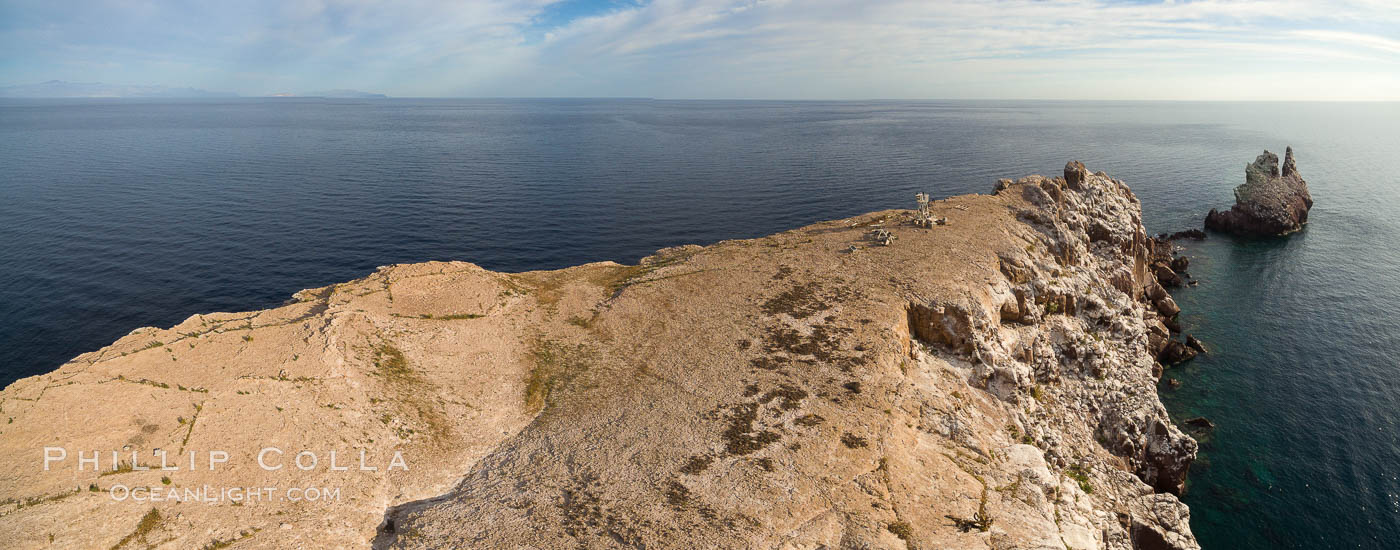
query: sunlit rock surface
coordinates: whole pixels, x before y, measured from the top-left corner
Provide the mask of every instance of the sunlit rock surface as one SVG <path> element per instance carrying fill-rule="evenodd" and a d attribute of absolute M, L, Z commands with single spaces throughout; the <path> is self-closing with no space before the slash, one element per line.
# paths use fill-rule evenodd
<path fill-rule="evenodd" d="M 997 183 L 995 192 L 930 202 L 928 216 L 944 223 L 916 225 L 914 211 L 894 210 L 816 224 L 771 236 L 662 250 L 633 267 L 603 262 L 556 271 L 502 274 L 459 262 L 388 266 L 361 280 L 300 292 L 293 303 L 268 311 L 198 315 L 171 329 L 145 328 L 46 375 L 21 380 L 1 392 L 0 485 L 6 500 L 0 533 L 13 547 L 192 548 L 225 543 L 250 547 L 532 548 L 1197 548 L 1179 494 L 1197 445 L 1171 422 L 1156 394 L 1154 332 L 1175 305 L 1154 276 L 1138 201 L 1125 184 L 1077 165 L 1070 179 L 1035 176 Z M 160 487 L 337 487 L 338 501 L 117 502 L 110 491 L 115 485 Z M 117 451 L 152 470 L 77 468 L 79 450 Z M 193 450 L 198 467 L 161 472 L 156 448 L 180 462 Z M 255 459 L 268 446 L 285 450 L 279 470 L 264 470 Z M 43 471 L 45 446 L 66 448 L 68 458 Z M 318 455 L 318 466 L 302 471 L 293 461 L 303 449 Z M 228 451 L 228 461 L 208 471 L 209 451 Z M 330 450 L 347 471 L 329 468 Z M 396 452 L 408 468 L 390 467 Z"/>

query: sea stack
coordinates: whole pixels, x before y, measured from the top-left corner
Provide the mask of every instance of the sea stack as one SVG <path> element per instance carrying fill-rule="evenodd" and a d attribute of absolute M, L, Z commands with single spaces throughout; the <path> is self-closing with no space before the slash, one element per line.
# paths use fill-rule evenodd
<path fill-rule="evenodd" d="M 1205 228 L 1213 230 L 1241 235 L 1260 236 L 1275 236 L 1284 235 L 1300 230 L 1307 220 L 1308 212 L 1313 203 L 1306 183 L 1297 171 L 1291 147 L 1287 147 L 1281 174 L 1276 155 L 1266 150 L 1251 164 L 1246 166 L 1246 182 L 1235 189 L 1236 203 L 1229 211 L 1221 212 L 1212 208 L 1205 221 Z"/>

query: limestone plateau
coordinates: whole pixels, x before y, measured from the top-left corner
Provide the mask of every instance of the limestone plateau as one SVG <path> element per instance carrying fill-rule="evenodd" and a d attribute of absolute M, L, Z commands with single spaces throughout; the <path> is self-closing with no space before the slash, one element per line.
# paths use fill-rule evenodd
<path fill-rule="evenodd" d="M 1307 185 L 1296 169 L 1292 148 L 1287 147 L 1281 172 L 1277 156 L 1266 150 L 1253 163 L 1246 166 L 1246 182 L 1235 189 L 1236 204 L 1225 213 L 1212 208 L 1205 220 L 1205 228 L 1213 230 L 1241 235 L 1258 236 L 1271 236 L 1284 235 L 1300 230 L 1307 221 L 1308 213 L 1313 204 Z"/>
<path fill-rule="evenodd" d="M 664 249 L 632 266 L 601 262 L 552 271 L 498 274 L 461 261 L 387 266 L 360 280 L 299 292 L 289 305 L 261 311 L 196 315 L 172 328 L 140 328 L 106 348 L 80 356 L 52 373 L 20 380 L 0 393 L 0 490 L 0 538 L 11 548 L 134 548 L 1024 548 L 1197 549 L 1180 495 L 1198 444 L 1171 422 L 1156 392 L 1159 352 L 1177 308 L 1152 271 L 1164 243 L 1145 236 L 1139 201 L 1125 184 L 1073 162 L 1062 177 L 1031 176 L 997 183 L 994 193 L 928 201 L 923 213 L 891 209 L 757 238 Z M 110 492 L 116 484 L 172 489 L 201 487 L 339 487 L 335 502 L 267 500 L 253 502 L 115 501 Z M 161 448 L 182 464 L 176 472 L 102 464 L 103 472 L 75 467 L 76 452 L 96 449 L 149 460 Z M 260 448 L 284 448 L 283 465 L 301 450 L 317 453 L 321 465 L 267 470 L 255 465 Z M 69 459 L 42 470 L 44 446 L 66 447 Z M 202 457 L 226 450 L 228 462 L 210 472 Z M 326 467 L 331 450 L 339 451 L 345 472 Z M 399 452 L 409 468 L 384 467 Z M 182 467 L 189 452 L 197 453 L 199 468 Z M 377 470 L 359 469 L 361 451 Z"/>

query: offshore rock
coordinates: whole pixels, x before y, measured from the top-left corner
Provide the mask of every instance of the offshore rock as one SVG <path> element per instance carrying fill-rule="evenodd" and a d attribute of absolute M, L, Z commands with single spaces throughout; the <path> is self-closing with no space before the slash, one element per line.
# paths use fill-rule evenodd
<path fill-rule="evenodd" d="M 1307 185 L 1298 172 L 1291 147 L 1286 149 L 1283 167 L 1280 173 L 1277 156 L 1267 150 L 1251 164 L 1246 166 L 1246 182 L 1235 189 L 1236 204 L 1229 210 L 1224 212 L 1212 209 L 1205 220 L 1205 228 L 1239 235 L 1262 236 L 1284 235 L 1300 230 L 1307 221 L 1309 210 L 1313 204 Z"/>
<path fill-rule="evenodd" d="M 1188 334 L 1185 338 L 1185 342 L 1188 347 L 1202 354 L 1207 353 L 1207 350 L 1203 342 L 1193 336 Z"/>
<path fill-rule="evenodd" d="M 1176 232 L 1169 235 L 1165 234 L 1161 234 L 1158 238 L 1162 240 L 1178 240 L 1182 239 L 1203 240 L 1206 238 L 1205 232 L 1199 229 L 1189 229 L 1182 231 Z"/>
<path fill-rule="evenodd" d="M 1169 365 L 1173 365 L 1185 362 L 1195 358 L 1198 354 L 1197 350 L 1178 340 L 1169 340 L 1159 356 L 1161 361 Z"/>
<path fill-rule="evenodd" d="M 23 379 L 0 392 L 5 418 L 0 446 L 1 539 L 10 548 L 200 547 L 301 548 L 1036 548 L 1196 550 L 1187 508 L 1178 498 L 1197 443 L 1171 422 L 1156 392 L 1154 342 L 1166 327 L 1158 312 L 1170 299 L 1151 272 L 1139 201 L 1123 182 L 1079 169 L 1074 179 L 1030 176 L 998 185 L 999 192 L 929 202 L 930 215 L 949 219 L 947 228 L 918 227 L 912 210 L 891 210 L 811 225 L 767 237 L 661 250 L 634 267 L 604 261 L 555 271 L 498 274 L 461 261 L 387 266 L 361 279 L 298 293 L 295 303 L 264 311 L 197 315 L 172 328 L 142 328 L 49 374 Z M 335 487 L 341 491 L 338 502 L 117 502 L 111 496 L 116 487 Z M 152 470 L 77 468 L 78 452 L 120 451 Z M 876 226 L 897 237 L 895 246 L 857 247 Z M 285 451 L 275 472 L 257 467 L 259 450 L 271 446 Z M 183 466 L 193 450 L 201 467 L 162 472 L 156 448 Z M 68 458 L 43 471 L 44 446 L 67 446 Z M 293 463 L 303 449 L 317 454 L 321 465 L 303 471 Z M 210 450 L 229 453 L 223 468 L 206 469 Z M 388 468 L 397 452 L 409 468 Z"/>
<path fill-rule="evenodd" d="M 1185 256 L 1178 256 L 1171 261 L 1170 268 L 1178 274 L 1185 274 L 1189 266 L 1189 259 Z"/>

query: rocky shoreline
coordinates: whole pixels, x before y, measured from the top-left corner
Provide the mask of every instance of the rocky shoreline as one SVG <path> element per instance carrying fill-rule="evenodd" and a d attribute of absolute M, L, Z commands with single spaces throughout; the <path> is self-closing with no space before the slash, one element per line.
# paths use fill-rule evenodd
<path fill-rule="evenodd" d="M 294 303 L 266 311 L 197 315 L 170 329 L 143 328 L 52 373 L 19 381 L 0 392 L 0 491 L 7 495 L 0 534 L 17 547 L 358 547 L 405 548 L 480 547 L 816 548 L 821 547 L 1195 549 L 1187 508 L 1179 500 L 1197 443 L 1171 422 L 1155 391 L 1171 341 L 1178 307 L 1166 289 L 1189 265 L 1142 229 L 1140 203 L 1124 183 L 1072 161 L 1062 177 L 1001 180 L 992 193 L 930 201 L 921 211 L 895 210 L 836 220 L 756 239 L 665 249 L 632 267 L 606 262 L 547 272 L 494 273 L 460 261 L 388 266 L 361 280 L 300 292 Z M 337 502 L 137 502 L 113 499 L 118 485 L 176 489 L 211 486 L 340 487 Z M 372 469 L 293 468 L 292 456 L 333 451 L 368 459 Z M 176 458 L 194 452 L 201 468 L 140 470 L 160 450 Z M 77 453 L 116 450 L 120 458 L 98 470 L 76 468 Z M 286 449 L 283 469 L 256 467 L 259 452 L 271 445 Z M 44 471 L 46 447 L 65 447 L 68 456 Z M 201 467 L 212 450 L 228 453 L 218 469 Z"/>

